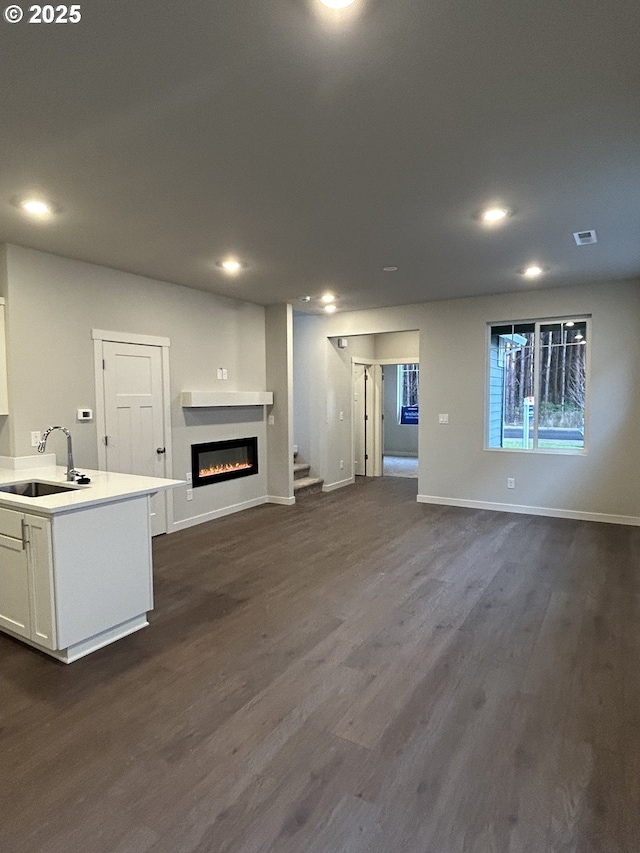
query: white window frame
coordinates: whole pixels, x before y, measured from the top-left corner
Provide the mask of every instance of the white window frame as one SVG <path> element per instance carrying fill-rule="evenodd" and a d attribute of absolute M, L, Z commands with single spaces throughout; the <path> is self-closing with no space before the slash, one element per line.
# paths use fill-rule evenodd
<path fill-rule="evenodd" d="M 591 396 L 591 353 L 592 319 L 590 314 L 575 314 L 557 317 L 498 320 L 488 322 L 486 326 L 485 344 L 484 449 L 493 452 L 507 453 L 585 456 L 588 450 L 590 400 Z M 541 350 L 540 335 L 540 327 L 551 323 L 565 323 L 572 320 L 578 322 L 586 322 L 586 344 L 585 396 L 584 419 L 584 442 L 582 448 L 538 448 L 538 423 L 540 407 L 538 398 L 540 389 L 540 354 Z M 494 447 L 489 445 L 490 401 L 490 365 L 491 327 L 499 325 L 517 325 L 526 323 L 535 324 L 534 359 L 534 388 L 536 392 L 536 403 L 534 411 L 533 440 L 533 448 Z"/>

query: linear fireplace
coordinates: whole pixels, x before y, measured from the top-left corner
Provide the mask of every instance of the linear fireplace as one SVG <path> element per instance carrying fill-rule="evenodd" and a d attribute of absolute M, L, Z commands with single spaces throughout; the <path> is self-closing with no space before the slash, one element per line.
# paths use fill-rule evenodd
<path fill-rule="evenodd" d="M 257 437 L 244 438 L 198 444 L 191 447 L 193 487 L 197 487 L 207 485 L 226 480 L 258 474 L 258 460 Z"/>

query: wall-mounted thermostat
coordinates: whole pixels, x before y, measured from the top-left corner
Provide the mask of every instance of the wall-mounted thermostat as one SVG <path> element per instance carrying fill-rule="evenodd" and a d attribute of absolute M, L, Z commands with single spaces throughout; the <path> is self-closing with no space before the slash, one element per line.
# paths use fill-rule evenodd
<path fill-rule="evenodd" d="M 93 420 L 93 413 L 92 409 L 77 409 L 77 421 L 89 421 Z"/>

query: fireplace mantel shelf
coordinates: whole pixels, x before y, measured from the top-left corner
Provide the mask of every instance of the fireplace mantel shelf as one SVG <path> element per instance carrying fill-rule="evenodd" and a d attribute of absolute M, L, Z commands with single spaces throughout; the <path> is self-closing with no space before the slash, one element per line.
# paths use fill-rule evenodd
<path fill-rule="evenodd" d="M 240 391 L 236 392 L 200 391 L 181 391 L 181 404 L 183 408 L 203 408 L 245 406 L 261 406 L 273 404 L 273 392 L 267 391 Z"/>

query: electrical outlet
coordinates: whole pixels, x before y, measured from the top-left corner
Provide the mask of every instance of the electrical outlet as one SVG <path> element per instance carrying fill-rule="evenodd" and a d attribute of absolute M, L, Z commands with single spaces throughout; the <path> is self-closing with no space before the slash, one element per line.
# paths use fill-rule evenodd
<path fill-rule="evenodd" d="M 275 417 L 273 414 L 269 414 L 271 415 L 268 415 L 268 425 L 272 426 L 275 425 Z"/>
<path fill-rule="evenodd" d="M 31 447 L 38 447 L 41 440 L 41 431 L 31 431 Z"/>
<path fill-rule="evenodd" d="M 343 470 L 344 468 L 344 460 L 340 460 L 339 466 L 340 470 Z"/>
<path fill-rule="evenodd" d="M 186 493 L 186 500 L 188 501 L 192 501 L 193 499 L 193 489 L 191 488 L 187 488 Z"/>
<path fill-rule="evenodd" d="M 185 477 L 187 483 L 192 483 L 192 473 L 190 472 L 186 472 Z"/>
<path fill-rule="evenodd" d="M 507 488 L 510 489 L 514 489 L 515 487 L 515 479 L 513 478 L 507 478 Z"/>
<path fill-rule="evenodd" d="M 448 424 L 449 422 L 449 415 L 445 413 L 443 414 L 439 414 L 438 419 L 439 424 Z"/>

